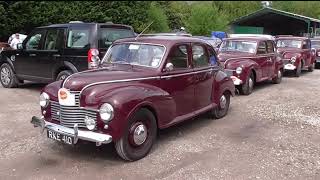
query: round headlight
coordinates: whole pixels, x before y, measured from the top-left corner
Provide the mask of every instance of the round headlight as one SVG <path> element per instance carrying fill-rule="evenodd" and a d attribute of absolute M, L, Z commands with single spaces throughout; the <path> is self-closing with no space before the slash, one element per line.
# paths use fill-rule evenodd
<path fill-rule="evenodd" d="M 241 68 L 243 67 L 238 67 L 237 66 L 236 71 L 237 74 L 241 74 L 243 69 Z"/>
<path fill-rule="evenodd" d="M 293 63 L 296 61 L 296 57 L 292 57 L 291 60 L 292 64 Z"/>
<path fill-rule="evenodd" d="M 43 92 L 42 94 L 41 92 L 40 99 L 40 106 L 43 107 L 47 107 L 49 103 L 49 95 L 47 93 Z"/>
<path fill-rule="evenodd" d="M 100 115 L 101 119 L 105 121 L 109 121 L 113 118 L 114 112 L 114 110 L 111 104 L 107 103 L 103 104 L 100 108 Z"/>
<path fill-rule="evenodd" d="M 87 116 L 86 115 L 84 120 L 86 125 L 86 126 L 88 130 L 94 130 L 96 126 L 96 121 L 94 119 Z"/>

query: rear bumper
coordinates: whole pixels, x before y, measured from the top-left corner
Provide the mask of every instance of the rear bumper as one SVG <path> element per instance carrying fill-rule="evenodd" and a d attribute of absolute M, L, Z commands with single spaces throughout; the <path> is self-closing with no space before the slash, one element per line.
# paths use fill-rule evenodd
<path fill-rule="evenodd" d="M 74 128 L 69 128 L 56 124 L 46 121 L 42 118 L 40 118 L 33 116 L 31 122 L 34 126 L 35 127 L 40 127 L 41 134 L 44 130 L 45 129 L 49 129 L 58 133 L 66 135 L 71 136 L 74 138 L 74 143 L 77 143 L 78 139 L 97 143 L 102 144 L 107 144 L 111 142 L 112 140 L 112 136 L 105 134 L 93 132 L 91 131 L 79 130 L 77 125 L 74 126 Z"/>
<path fill-rule="evenodd" d="M 234 85 L 240 85 L 244 82 L 242 80 L 235 76 L 231 76 L 231 78 L 233 81 Z"/>

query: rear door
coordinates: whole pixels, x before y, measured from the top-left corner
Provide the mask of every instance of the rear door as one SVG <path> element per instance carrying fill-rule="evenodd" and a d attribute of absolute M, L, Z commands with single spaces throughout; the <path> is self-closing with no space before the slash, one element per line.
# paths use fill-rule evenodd
<path fill-rule="evenodd" d="M 173 64 L 173 70 L 168 72 L 164 72 L 161 78 L 161 88 L 169 94 L 169 98 L 172 99 L 175 104 L 175 110 L 172 111 L 176 113 L 171 115 L 174 118 L 188 114 L 193 113 L 194 109 L 194 104 L 192 103 L 194 99 L 194 74 L 192 71 L 192 67 L 190 63 L 190 44 L 186 43 L 179 43 L 172 47 L 167 59 L 166 64 L 171 63 Z M 163 124 L 172 123 L 174 122 L 166 122 Z M 180 119 L 182 118 L 177 118 Z"/>
<path fill-rule="evenodd" d="M 257 57 L 255 61 L 259 66 L 261 70 L 263 79 L 264 78 L 267 78 L 269 74 L 270 68 L 269 69 L 269 64 L 272 60 L 267 54 L 267 50 L 266 41 L 260 41 L 258 45 L 257 52 Z"/>
<path fill-rule="evenodd" d="M 40 52 L 37 64 L 41 66 L 42 75 L 46 78 L 54 80 L 55 78 L 57 68 L 62 66 L 63 65 L 62 58 L 63 50 L 62 48 L 64 40 L 64 29 L 60 28 L 51 28 L 47 30 L 47 31 L 44 42 L 43 50 Z"/>
<path fill-rule="evenodd" d="M 195 74 L 195 89 L 194 108 L 195 110 L 199 110 L 203 108 L 208 107 L 211 103 L 212 87 L 214 75 L 212 67 L 210 64 L 210 61 L 209 52 L 206 45 L 201 43 L 193 43 L 192 46 L 192 64 L 193 70 Z M 212 51 L 214 50 L 211 50 L 211 56 L 215 56 L 214 55 Z"/>
<path fill-rule="evenodd" d="M 311 64 L 312 58 L 311 43 L 309 39 L 307 39 L 303 41 L 302 50 L 303 48 L 303 54 L 305 62 L 304 66 L 309 66 Z"/>
<path fill-rule="evenodd" d="M 276 66 L 276 59 L 277 61 L 275 50 L 274 42 L 270 40 L 268 40 L 267 43 L 267 51 L 268 65 L 267 63 L 268 69 L 268 77 L 272 77 L 277 70 L 275 70 Z"/>

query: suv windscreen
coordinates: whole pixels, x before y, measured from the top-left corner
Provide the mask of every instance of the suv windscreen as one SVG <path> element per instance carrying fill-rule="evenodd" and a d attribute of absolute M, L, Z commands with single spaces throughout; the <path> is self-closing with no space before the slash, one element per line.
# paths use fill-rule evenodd
<path fill-rule="evenodd" d="M 99 34 L 99 48 L 108 48 L 114 41 L 118 39 L 130 37 L 134 37 L 134 32 L 130 29 L 111 28 L 102 28 L 101 26 Z"/>

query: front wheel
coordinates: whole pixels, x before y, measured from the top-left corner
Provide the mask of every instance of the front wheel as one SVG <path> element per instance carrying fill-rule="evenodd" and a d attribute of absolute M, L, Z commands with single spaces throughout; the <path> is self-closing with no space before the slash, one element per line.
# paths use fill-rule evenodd
<path fill-rule="evenodd" d="M 18 81 L 10 65 L 6 63 L 5 63 L 1 65 L 0 70 L 0 81 L 3 87 L 8 88 L 13 88 L 18 86 Z"/>
<path fill-rule="evenodd" d="M 274 84 L 278 84 L 281 83 L 283 74 L 282 72 L 283 71 L 279 69 L 276 77 L 272 79 L 272 81 Z"/>
<path fill-rule="evenodd" d="M 254 76 L 252 72 L 251 72 L 249 77 L 247 78 L 245 83 L 244 84 L 240 86 L 240 93 L 244 95 L 248 95 L 252 93 L 254 85 Z"/>
<path fill-rule="evenodd" d="M 295 76 L 298 77 L 301 75 L 302 68 L 302 64 L 300 61 L 300 63 L 296 70 L 295 71 Z"/>
<path fill-rule="evenodd" d="M 310 72 L 314 72 L 313 71 L 315 67 L 315 63 L 312 63 L 308 68 L 309 73 Z"/>
<path fill-rule="evenodd" d="M 219 103 L 217 107 L 212 111 L 212 115 L 215 119 L 219 119 L 227 115 L 229 109 L 230 101 L 230 93 L 226 92 L 224 93 L 223 93 L 219 99 Z"/>
<path fill-rule="evenodd" d="M 149 109 L 142 108 L 134 114 L 132 118 L 129 119 L 128 125 L 123 136 L 119 140 L 115 142 L 115 148 L 119 156 L 125 160 L 130 161 L 135 161 L 140 159 L 146 156 L 149 152 L 151 150 L 152 146 L 156 139 L 157 131 L 157 126 L 156 119 L 151 111 L 147 110 Z"/>

